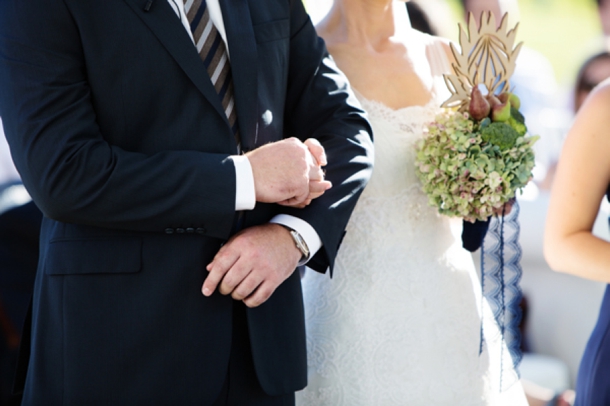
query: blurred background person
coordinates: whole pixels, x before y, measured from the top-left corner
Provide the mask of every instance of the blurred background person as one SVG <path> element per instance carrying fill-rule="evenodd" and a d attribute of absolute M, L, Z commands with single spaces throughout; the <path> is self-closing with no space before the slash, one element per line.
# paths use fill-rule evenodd
<path fill-rule="evenodd" d="M 546 216 L 549 205 L 549 192 L 551 184 L 564 182 L 555 178 L 558 157 L 550 163 L 544 179 L 538 183 L 540 194 L 535 200 L 522 201 L 522 239 L 524 247 L 524 273 L 522 286 L 532 302 L 531 311 L 534 317 L 528 325 L 528 337 L 535 353 L 524 359 L 524 374 L 557 389 L 565 387 L 562 369 L 568 369 L 570 385 L 574 385 L 575 378 L 588 337 L 595 323 L 595 317 L 606 285 L 596 281 L 576 278 L 572 275 L 552 273 L 546 262 L 541 261 L 542 245 L 542 230 L 555 222 L 555 217 Z M 610 76 L 610 55 L 606 50 L 587 58 L 578 71 L 570 96 L 571 106 L 575 115 L 580 109 L 594 87 Z M 609 239 L 608 218 L 610 208 L 604 199 L 601 206 L 598 201 L 592 229 L 597 238 Z M 540 399 L 551 395 L 541 388 L 523 383 L 527 393 L 536 393 Z M 565 398 L 573 398 L 574 392 L 563 392 Z M 576 386 L 576 397 L 582 384 Z"/>
<path fill-rule="evenodd" d="M 449 4 L 446 0 L 408 0 L 406 4 L 410 19 L 412 28 L 431 35 L 434 35 L 449 39 L 453 37 L 456 32 L 456 25 L 452 10 Z M 420 21 L 422 18 L 426 19 L 430 28 L 428 30 L 425 25 L 421 25 Z M 418 8 L 421 12 L 422 16 L 419 15 Z"/>
<path fill-rule="evenodd" d="M 603 51 L 591 56 L 584 61 L 577 74 L 571 95 L 572 111 L 574 115 L 578 112 L 580 108 L 594 87 L 610 76 L 610 52 Z M 556 169 L 557 161 L 559 157 L 555 157 L 557 158 L 549 163 L 544 179 L 538 182 L 538 186 L 543 190 L 550 190 Z"/>
<path fill-rule="evenodd" d="M 610 0 L 596 0 L 598 12 L 604 38 L 604 44 L 606 49 L 610 49 Z"/>
<path fill-rule="evenodd" d="M 417 1 L 408 1 L 405 3 L 408 11 L 409 17 L 411 24 L 412 28 L 424 33 L 435 36 L 439 35 L 437 28 L 433 26 L 433 20 L 429 18 L 428 14 Z"/>
<path fill-rule="evenodd" d="M 607 50 L 598 53 L 588 58 L 582 65 L 577 75 L 577 76 L 574 88 L 574 113 L 578 112 L 580 108 L 589 94 L 597 85 L 610 76 L 610 54 Z"/>
<path fill-rule="evenodd" d="M 610 77 L 610 53 L 607 51 L 602 51 L 586 59 L 579 69 L 575 82 L 573 92 L 573 113 L 577 114 L 594 88 L 606 79 Z M 594 374 L 591 367 L 589 358 L 592 356 L 594 350 L 587 349 L 584 356 L 586 359 L 579 369 L 584 372 L 579 372 L 577 391 L 584 391 L 584 393 L 578 397 L 580 405 L 593 405 L 592 400 L 588 400 L 592 396 L 591 389 L 586 387 L 584 382 L 593 382 L 591 374 Z M 598 223 L 597 234 L 607 235 L 607 233 L 600 233 L 599 229 L 606 230 L 607 209 L 599 211 L 599 203 L 596 211 L 597 219 L 594 215 L 589 232 L 591 232 L 595 223 Z M 557 165 L 555 161 L 550 167 L 545 180 L 549 188 L 555 176 Z M 561 224 L 550 225 L 556 222 L 554 218 L 550 212 L 547 224 L 547 229 L 561 226 Z M 601 379 L 605 379 L 605 382 L 610 381 L 610 375 L 602 375 Z M 542 394 L 543 390 L 539 388 L 530 388 L 534 391 L 538 390 Z M 559 178 L 556 183 L 562 184 L 563 180 Z M 570 187 L 567 185 L 561 185 L 556 188 Z M 601 329 L 599 320 L 597 330 Z M 552 260 L 548 261 L 552 266 Z M 588 348 L 591 348 L 591 341 Z M 598 404 L 609 404 L 607 403 L 597 403 Z M 598 4 L 603 2 L 598 0 Z M 595 337 L 590 340 L 594 341 Z M 566 160 L 570 158 L 562 158 Z"/>
<path fill-rule="evenodd" d="M 610 140 L 607 131 L 610 126 L 610 116 L 606 113 L 610 108 L 610 80 L 605 80 L 597 89 L 593 91 L 582 106 L 568 134 L 559 162 L 553 186 L 545 232 L 544 254 L 552 269 L 606 284 L 606 290 L 597 322 L 583 355 L 578 374 L 576 390 L 576 406 L 605 406 L 610 404 L 610 287 L 610 243 L 596 236 L 593 231 L 600 204 L 610 185 L 610 161 L 608 155 Z"/>

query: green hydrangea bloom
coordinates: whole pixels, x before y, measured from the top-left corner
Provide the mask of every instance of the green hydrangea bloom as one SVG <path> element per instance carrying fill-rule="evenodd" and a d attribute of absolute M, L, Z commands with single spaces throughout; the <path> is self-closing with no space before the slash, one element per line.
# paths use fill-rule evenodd
<path fill-rule="evenodd" d="M 437 207 L 441 214 L 463 218 L 470 221 L 486 219 L 515 195 L 516 191 L 524 187 L 531 178 L 534 165 L 534 153 L 532 147 L 539 137 L 528 137 L 521 134 L 508 123 L 480 123 L 476 125 L 467 114 L 445 108 L 426 129 L 426 136 L 417 143 L 416 171 L 431 205 Z M 514 120 L 519 123 L 520 117 L 516 116 Z"/>

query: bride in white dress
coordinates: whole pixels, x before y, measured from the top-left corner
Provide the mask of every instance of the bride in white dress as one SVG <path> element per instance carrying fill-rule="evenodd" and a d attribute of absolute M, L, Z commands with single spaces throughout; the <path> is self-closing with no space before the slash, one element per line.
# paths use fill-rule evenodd
<path fill-rule="evenodd" d="M 512 386 L 500 391 L 501 379 L 510 379 L 500 374 L 503 346 L 492 317 L 485 319 L 485 343 L 480 354 L 481 330 L 481 287 L 470 254 L 462 248 L 458 230 L 452 230 L 452 220 L 437 214 L 436 209 L 429 206 L 414 171 L 414 144 L 423 134 L 423 127 L 433 120 L 441 104 L 448 96 L 442 75 L 449 71 L 449 48 L 445 42 L 411 29 L 404 2 L 388 0 L 335 0 L 332 9 L 318 28 L 337 64 L 347 75 L 372 124 L 375 144 L 375 167 L 373 175 L 352 216 L 336 264 L 333 278 L 309 270 L 303 280 L 307 322 L 309 371 L 309 386 L 297 394 L 297 406 L 472 405 L 527 405 L 523 390 L 513 373 Z"/>

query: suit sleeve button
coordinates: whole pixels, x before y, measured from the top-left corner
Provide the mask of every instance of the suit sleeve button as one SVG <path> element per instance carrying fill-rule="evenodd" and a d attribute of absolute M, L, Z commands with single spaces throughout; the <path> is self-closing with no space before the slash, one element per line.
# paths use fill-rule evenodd
<path fill-rule="evenodd" d="M 186 228 L 186 232 L 190 234 L 194 233 L 195 231 L 195 229 L 193 228 L 188 227 L 190 228 Z"/>
<path fill-rule="evenodd" d="M 201 235 L 205 234 L 205 228 L 199 227 L 195 230 L 196 233 Z"/>
<path fill-rule="evenodd" d="M 174 233 L 174 229 L 172 228 L 166 228 L 165 231 L 166 234 L 172 234 Z"/>
<path fill-rule="evenodd" d="M 185 229 L 183 228 L 176 228 L 176 233 L 181 234 L 185 233 Z"/>

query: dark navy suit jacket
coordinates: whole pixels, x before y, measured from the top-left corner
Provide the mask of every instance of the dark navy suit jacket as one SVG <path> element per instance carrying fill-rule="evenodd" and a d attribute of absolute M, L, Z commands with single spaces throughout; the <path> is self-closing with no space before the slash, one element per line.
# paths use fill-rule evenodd
<path fill-rule="evenodd" d="M 14 160 L 32 197 L 45 215 L 41 231 L 41 252 L 34 294 L 31 355 L 25 390 L 24 405 L 126 405 L 147 404 L 206 405 L 216 396 L 225 377 L 231 341 L 232 298 L 216 294 L 207 299 L 200 292 L 208 263 L 231 234 L 235 213 L 235 169 L 229 157 L 237 148 L 219 100 L 189 36 L 166 0 L 56 0 L 0 0 L 0 112 Z M 246 226 L 264 223 L 277 213 L 288 213 L 309 222 L 321 237 L 324 246 L 309 264 L 320 272 L 332 266 L 347 220 L 372 168 L 371 131 L 347 84 L 327 54 L 299 0 L 224 0 L 220 1 L 230 50 L 239 126 L 245 151 L 289 136 L 317 138 L 328 151 L 327 177 L 335 186 L 303 211 L 264 203 L 246 214 Z M 290 393 L 307 385 L 302 295 L 298 273 L 291 275 L 265 304 L 247 313 L 257 378 L 268 394 Z"/>

